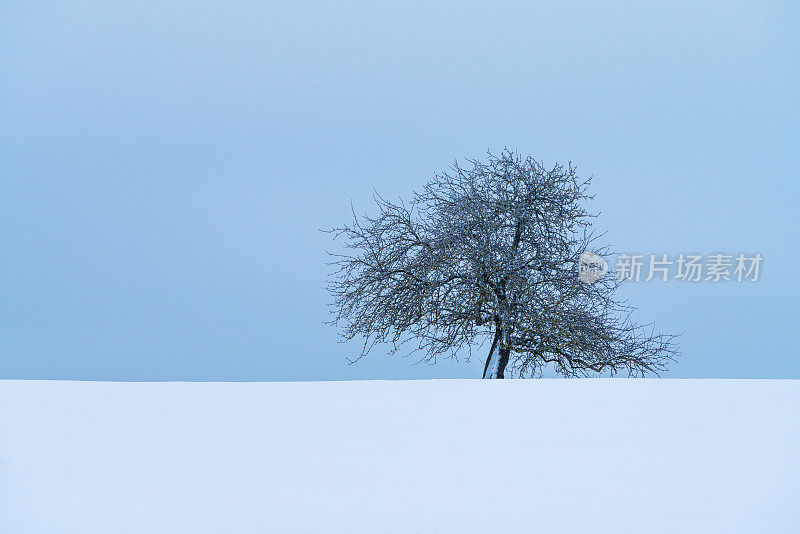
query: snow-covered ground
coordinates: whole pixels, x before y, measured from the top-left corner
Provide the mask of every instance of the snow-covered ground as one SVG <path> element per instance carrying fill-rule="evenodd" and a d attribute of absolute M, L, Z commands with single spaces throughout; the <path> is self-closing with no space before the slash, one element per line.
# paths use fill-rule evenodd
<path fill-rule="evenodd" d="M 0 533 L 60 533 L 339 533 L 427 532 L 438 533 L 571 532 L 800 533 L 800 381 L 652 380 L 600 380 L 502 381 L 458 380 L 288 383 L 135 383 L 0 381 Z"/>

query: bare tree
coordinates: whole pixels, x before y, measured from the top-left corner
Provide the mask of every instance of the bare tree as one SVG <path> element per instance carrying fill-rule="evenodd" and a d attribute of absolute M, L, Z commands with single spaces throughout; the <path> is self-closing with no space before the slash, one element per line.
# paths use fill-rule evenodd
<path fill-rule="evenodd" d="M 663 371 L 676 353 L 673 335 L 659 334 L 630 320 L 631 307 L 614 296 L 619 282 L 609 275 L 587 284 L 577 274 L 579 259 L 595 241 L 589 225 L 593 216 L 584 209 L 589 179 L 579 179 L 573 166 L 556 165 L 549 170 L 532 158 L 506 150 L 498 156 L 489 154 L 486 162 L 468 160 L 469 166 L 453 165 L 449 171 L 435 176 L 409 203 L 389 201 L 375 194 L 378 210 L 376 217 L 353 215 L 353 223 L 328 231 L 344 241 L 346 254 L 335 254 L 327 287 L 332 296 L 333 324 L 340 327 L 343 340 L 364 339 L 358 360 L 377 343 L 389 343 L 392 354 L 405 347 L 423 353 L 422 360 L 433 361 L 442 356 L 454 357 L 465 349 L 471 357 L 474 347 L 489 344 L 483 378 L 504 378 L 507 373 L 522 377 L 539 377 L 546 366 L 567 377 L 597 374 L 640 376 Z M 594 249 L 592 253 L 607 254 L 607 249 Z"/>

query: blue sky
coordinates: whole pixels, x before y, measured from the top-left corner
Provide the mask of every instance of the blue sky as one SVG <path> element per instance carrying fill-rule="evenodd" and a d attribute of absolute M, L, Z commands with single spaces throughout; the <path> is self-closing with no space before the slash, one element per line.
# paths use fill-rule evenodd
<path fill-rule="evenodd" d="M 623 289 L 643 321 L 653 321 L 664 331 L 682 331 L 682 356 L 667 377 L 800 377 L 796 332 L 799 310 L 797 233 L 800 101 L 800 12 L 788 3 L 743 2 L 595 3 L 344 3 L 32 1 L 0 4 L 0 377 L 137 380 L 279 380 L 465 377 L 479 376 L 482 362 L 441 362 L 433 367 L 376 351 L 353 367 L 344 359 L 358 347 L 338 344 L 335 330 L 326 326 L 325 253 L 329 238 L 318 230 L 345 221 L 351 204 L 366 211 L 373 188 L 388 197 L 406 196 L 454 160 L 512 147 L 550 163 L 572 161 L 584 175 L 593 175 L 594 208 L 603 212 L 596 223 L 616 251 L 643 253 L 762 253 L 764 261 L 758 283 L 637 283 Z"/>

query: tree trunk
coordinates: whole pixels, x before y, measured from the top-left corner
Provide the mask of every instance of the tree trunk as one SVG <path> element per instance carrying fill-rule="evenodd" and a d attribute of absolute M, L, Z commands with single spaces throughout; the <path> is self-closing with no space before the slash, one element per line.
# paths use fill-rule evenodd
<path fill-rule="evenodd" d="M 484 367 L 483 378 L 496 379 L 503 379 L 505 370 L 509 361 L 510 355 L 510 347 L 504 345 L 506 340 L 503 340 L 504 334 L 503 329 L 498 327 L 495 334 L 491 348 Z M 499 348 L 498 356 L 495 356 L 495 348 Z M 492 364 L 496 359 L 496 365 Z"/>
<path fill-rule="evenodd" d="M 486 360 L 483 373 L 482 378 L 486 379 L 487 378 L 491 378 L 491 376 L 487 376 L 487 373 L 490 373 L 489 367 L 492 360 L 495 349 L 500 338 L 501 332 L 497 330 L 494 337 L 491 348 Z"/>
<path fill-rule="evenodd" d="M 510 355 L 510 347 L 505 346 L 501 346 L 499 350 L 499 359 L 495 378 L 499 379 L 503 379 L 504 375 L 505 369 L 508 363 Z"/>

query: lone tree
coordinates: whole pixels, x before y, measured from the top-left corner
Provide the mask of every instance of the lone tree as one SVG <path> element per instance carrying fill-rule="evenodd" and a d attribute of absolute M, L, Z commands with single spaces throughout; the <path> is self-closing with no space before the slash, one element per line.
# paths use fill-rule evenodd
<path fill-rule="evenodd" d="M 609 253 L 604 249 L 588 250 L 594 239 L 589 223 L 594 216 L 584 209 L 589 179 L 579 179 L 573 166 L 556 165 L 549 170 L 536 160 L 505 149 L 498 157 L 490 154 L 485 162 L 469 160 L 467 167 L 455 163 L 448 172 L 436 175 L 410 202 L 393 203 L 375 194 L 378 215 L 359 217 L 353 212 L 353 223 L 328 231 L 343 239 L 347 254 L 334 254 L 327 288 L 332 296 L 333 324 L 340 327 L 343 340 L 364 339 L 357 361 L 377 343 L 388 343 L 392 354 L 409 345 L 411 352 L 422 351 L 422 360 L 433 361 L 442 356 L 455 357 L 461 351 L 491 343 L 484 365 L 483 378 L 504 378 L 508 373 L 521 377 L 537 377 L 547 365 L 567 378 L 597 374 L 640 376 L 665 370 L 675 354 L 674 335 L 656 334 L 650 325 L 638 325 L 629 318 L 633 308 L 614 296 L 619 283 L 613 276 L 578 276 L 582 258 Z"/>

